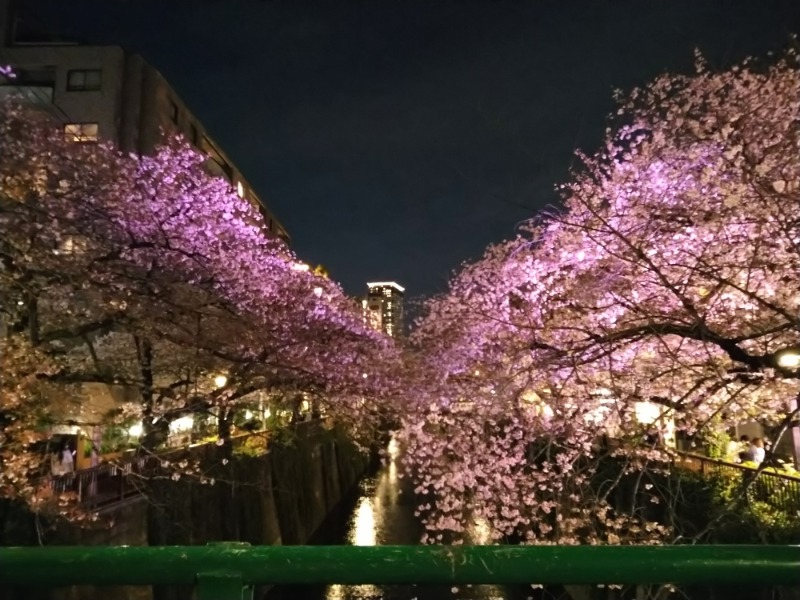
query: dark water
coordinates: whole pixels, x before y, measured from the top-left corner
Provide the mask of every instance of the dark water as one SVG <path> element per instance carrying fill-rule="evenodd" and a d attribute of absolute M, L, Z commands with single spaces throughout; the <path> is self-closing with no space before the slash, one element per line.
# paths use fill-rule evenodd
<path fill-rule="evenodd" d="M 310 543 L 320 545 L 414 545 L 419 543 L 423 530 L 414 515 L 414 500 L 407 480 L 398 478 L 399 466 L 394 458 L 374 475 L 364 478 L 360 483 L 356 494 L 344 504 L 338 515 L 333 515 L 320 529 Z M 516 600 L 528 597 L 524 589 L 490 585 L 459 586 L 455 593 L 450 586 L 418 585 L 343 585 L 334 584 L 325 586 L 277 586 L 267 596 L 267 600 L 309 599 L 314 600 L 431 600 L 435 599 L 458 600 Z"/>
<path fill-rule="evenodd" d="M 526 600 L 590 598 L 596 599 L 671 598 L 678 600 L 705 600 L 712 598 L 730 600 L 764 600 L 777 598 L 800 599 L 800 588 L 773 588 L 769 586 L 697 586 L 683 589 L 673 594 L 655 596 L 652 589 L 649 593 L 628 585 L 624 591 L 599 589 L 595 586 L 577 586 L 572 590 L 556 586 L 549 586 L 544 590 L 527 587 L 486 585 L 460 586 L 453 593 L 451 586 L 413 585 L 334 585 L 321 586 L 277 586 L 266 595 L 267 600 L 431 600 Z M 381 468 L 377 473 L 362 480 L 355 494 L 340 506 L 338 513 L 331 516 L 309 543 L 318 545 L 414 545 L 419 543 L 423 530 L 414 515 L 414 498 L 407 481 L 398 477 L 399 465 L 393 460 Z M 471 531 L 472 543 L 485 542 L 485 532 Z"/>

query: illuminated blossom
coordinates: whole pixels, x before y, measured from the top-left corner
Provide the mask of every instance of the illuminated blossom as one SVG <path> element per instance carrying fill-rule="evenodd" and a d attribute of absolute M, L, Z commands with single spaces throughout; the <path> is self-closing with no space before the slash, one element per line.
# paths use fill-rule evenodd
<path fill-rule="evenodd" d="M 786 431 L 800 387 L 796 373 L 776 368 L 776 352 L 800 344 L 800 80 L 797 55 L 790 53 L 773 67 L 761 69 L 749 61 L 724 73 L 709 72 L 701 63 L 694 77 L 665 76 L 624 98 L 603 147 L 593 156 L 580 155 L 582 166 L 562 188 L 563 208 L 526 224 L 517 239 L 489 248 L 481 261 L 466 267 L 452 280 L 448 294 L 431 301 L 413 336 L 419 375 L 414 384 L 415 411 L 405 419 L 403 434 L 409 457 L 407 467 L 426 503 L 420 512 L 431 534 L 474 535 L 475 523 L 490 523 L 493 539 L 511 536 L 538 543 L 605 543 L 657 541 L 670 534 L 661 524 L 626 510 L 613 500 L 615 485 L 597 483 L 609 452 L 631 474 L 668 466 L 670 436 L 702 436 L 754 418 Z"/>

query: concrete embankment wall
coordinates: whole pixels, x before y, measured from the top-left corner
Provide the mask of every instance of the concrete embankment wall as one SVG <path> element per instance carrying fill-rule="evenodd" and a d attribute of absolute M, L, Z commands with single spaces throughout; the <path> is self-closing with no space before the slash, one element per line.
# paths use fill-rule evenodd
<path fill-rule="evenodd" d="M 86 529 L 66 526 L 43 530 L 30 515 L 6 515 L 2 537 L 2 545 L 38 545 L 40 535 L 43 544 L 72 545 L 200 545 L 217 541 L 244 541 L 253 545 L 304 544 L 333 509 L 342 501 L 368 468 L 370 457 L 344 438 L 315 424 L 304 424 L 289 435 L 271 444 L 269 452 L 261 456 L 233 456 L 223 464 L 227 449 L 212 445 L 192 450 L 193 458 L 201 455 L 206 475 L 214 477 L 214 485 L 202 484 L 194 477 L 182 477 L 176 482 L 167 477 L 147 482 L 145 493 L 140 499 L 119 507 L 104 517 L 114 523 L 110 527 Z M 191 597 L 191 589 L 138 587 L 110 588 L 83 586 L 57 590 L 0 590 L 0 600 L 28 598 L 70 600 L 79 598 L 89 600 L 112 597 L 125 600 L 183 600 Z"/>

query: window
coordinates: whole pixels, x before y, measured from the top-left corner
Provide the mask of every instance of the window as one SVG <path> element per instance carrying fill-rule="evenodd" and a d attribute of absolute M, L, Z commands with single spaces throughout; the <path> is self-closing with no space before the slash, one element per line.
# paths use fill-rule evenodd
<path fill-rule="evenodd" d="M 22 96 L 25 102 L 38 106 L 48 105 L 53 103 L 56 80 L 56 67 L 29 68 L 24 69 L 13 66 L 14 79 L 6 82 L 10 87 L 8 91 L 13 89 L 15 93 Z M 0 83 L 5 78 L 0 77 Z"/>
<path fill-rule="evenodd" d="M 52 65 L 39 68 L 14 68 L 14 85 L 55 87 L 56 79 L 56 68 Z"/>
<path fill-rule="evenodd" d="M 237 181 L 236 185 L 237 193 L 240 198 L 244 198 L 245 194 L 245 189 L 241 181 Z"/>
<path fill-rule="evenodd" d="M 207 164 L 212 175 L 223 177 L 233 185 L 233 169 L 215 148 L 207 137 L 203 137 L 201 142 L 200 149 L 208 156 L 209 160 Z"/>
<path fill-rule="evenodd" d="M 177 124 L 179 111 L 178 106 L 173 100 L 169 100 L 168 114 L 170 119 L 173 123 Z"/>
<path fill-rule="evenodd" d="M 234 172 L 232 167 L 226 162 L 228 161 L 223 161 L 221 165 L 222 170 L 225 174 L 226 178 L 229 182 L 233 182 L 233 176 Z"/>
<path fill-rule="evenodd" d="M 98 69 L 70 70 L 67 75 L 67 91 L 96 91 L 101 89 L 102 79 L 102 70 Z"/>
<path fill-rule="evenodd" d="M 69 123 L 64 125 L 65 140 L 72 142 L 98 142 L 98 123 Z"/>
<path fill-rule="evenodd" d="M 190 141 L 195 147 L 199 146 L 199 135 L 197 127 L 194 124 L 190 124 L 190 136 L 189 134 Z"/>

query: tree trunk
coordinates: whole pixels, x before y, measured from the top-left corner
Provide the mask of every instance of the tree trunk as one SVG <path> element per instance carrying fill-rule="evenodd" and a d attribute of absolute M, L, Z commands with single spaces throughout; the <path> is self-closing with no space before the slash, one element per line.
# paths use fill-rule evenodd
<path fill-rule="evenodd" d="M 153 364 L 153 352 L 151 343 L 146 338 L 134 337 L 137 353 L 137 357 L 142 383 L 140 390 L 143 404 L 142 417 L 142 425 L 143 429 L 142 446 L 148 450 L 152 450 L 164 440 L 163 427 L 157 427 L 154 413 Z"/>
<path fill-rule="evenodd" d="M 218 437 L 227 443 L 229 441 L 232 432 L 231 411 L 224 407 L 219 407 L 218 424 Z"/>

